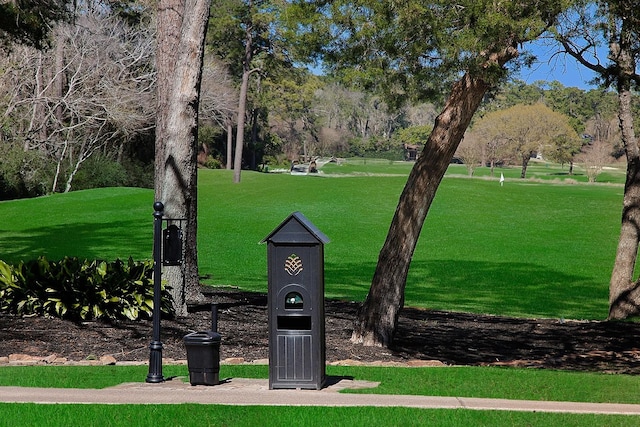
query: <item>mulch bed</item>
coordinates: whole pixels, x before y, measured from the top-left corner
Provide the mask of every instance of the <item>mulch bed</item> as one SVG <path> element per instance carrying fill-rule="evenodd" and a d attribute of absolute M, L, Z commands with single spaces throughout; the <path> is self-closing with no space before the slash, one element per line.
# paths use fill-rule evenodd
<path fill-rule="evenodd" d="M 329 362 L 348 361 L 352 363 L 413 363 L 417 360 L 439 361 L 447 365 L 493 365 L 635 374 L 640 373 L 640 325 L 628 322 L 566 321 L 551 319 L 522 319 L 406 308 L 402 310 L 395 342 L 391 348 L 362 347 L 349 341 L 358 303 L 328 300 L 325 305 L 326 321 L 326 355 Z M 51 355 L 78 362 L 111 354 L 117 361 L 148 361 L 152 330 L 152 321 L 122 322 L 71 322 L 53 318 L 12 316 L 0 314 L 0 357 L 12 354 L 25 354 L 45 357 Z M 244 292 L 232 289 L 215 289 L 205 296 L 219 305 L 218 330 L 222 336 L 221 359 L 242 358 L 247 362 L 268 359 L 267 300 L 266 295 Z M 162 320 L 161 339 L 163 346 L 163 358 L 179 360 L 187 358 L 182 338 L 190 332 L 208 330 L 211 326 L 210 302 L 193 308 L 188 317 Z"/>

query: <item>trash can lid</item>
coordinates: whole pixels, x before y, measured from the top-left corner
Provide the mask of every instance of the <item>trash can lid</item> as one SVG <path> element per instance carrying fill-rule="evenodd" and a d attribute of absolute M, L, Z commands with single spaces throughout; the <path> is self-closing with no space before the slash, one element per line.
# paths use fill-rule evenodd
<path fill-rule="evenodd" d="M 184 342 L 190 344 L 201 344 L 216 343 L 221 341 L 221 336 L 219 333 L 212 331 L 197 331 L 199 332 L 194 332 L 184 336 Z"/>

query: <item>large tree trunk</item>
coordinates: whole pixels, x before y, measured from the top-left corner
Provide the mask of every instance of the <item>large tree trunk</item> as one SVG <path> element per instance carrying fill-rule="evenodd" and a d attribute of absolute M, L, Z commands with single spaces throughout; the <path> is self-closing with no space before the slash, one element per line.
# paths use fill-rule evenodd
<path fill-rule="evenodd" d="M 618 113 L 621 132 L 627 159 L 627 170 L 623 202 L 622 221 L 619 241 L 610 283 L 609 310 L 609 319 L 621 319 L 640 314 L 640 284 L 633 277 L 640 239 L 640 152 L 634 131 L 632 109 L 632 94 L 630 88 L 629 72 L 634 71 L 632 56 L 627 52 L 622 52 L 617 58 L 622 69 L 618 81 L 619 109 Z"/>
<path fill-rule="evenodd" d="M 164 274 L 174 300 L 174 308 L 178 316 L 187 315 L 187 301 L 200 299 L 197 248 L 197 196 L 198 108 L 205 35 L 211 0 L 186 0 L 184 8 L 185 13 L 181 21 L 181 32 L 176 54 L 174 74 L 165 87 L 168 92 L 166 98 L 168 111 L 163 115 L 163 129 L 164 133 L 161 137 L 164 142 L 163 159 L 161 163 L 163 179 L 159 193 L 160 199 L 165 205 L 165 217 L 184 219 L 183 226 L 184 243 L 183 250 L 183 262 L 181 266 L 166 267 Z"/>
<path fill-rule="evenodd" d="M 410 264 L 423 224 L 442 178 L 476 110 L 489 86 L 482 78 L 474 78 L 467 74 L 455 84 L 442 112 L 436 119 L 434 128 L 419 158 L 412 169 L 401 196 L 385 242 L 381 250 L 369 293 L 364 303 L 359 311 L 351 341 L 365 345 L 388 346 L 392 341 L 395 333 L 399 312 L 403 305 L 406 280 Z"/>
<path fill-rule="evenodd" d="M 157 15 L 156 54 L 156 67 L 157 71 L 156 86 L 157 93 L 156 100 L 155 155 L 154 185 L 155 199 L 159 201 L 162 197 L 162 191 L 164 182 L 165 170 L 164 166 L 165 160 L 164 152 L 167 141 L 166 124 L 167 116 L 171 106 L 169 100 L 175 72 L 176 60 L 182 25 L 182 17 L 184 13 L 185 0 L 159 0 Z"/>

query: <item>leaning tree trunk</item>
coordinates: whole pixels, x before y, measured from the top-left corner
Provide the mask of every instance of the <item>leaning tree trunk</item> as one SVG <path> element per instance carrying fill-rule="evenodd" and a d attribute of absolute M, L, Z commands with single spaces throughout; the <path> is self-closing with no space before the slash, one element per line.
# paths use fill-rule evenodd
<path fill-rule="evenodd" d="M 252 26 L 248 25 L 245 30 L 245 50 L 243 60 L 243 72 L 240 90 L 237 117 L 236 146 L 235 151 L 233 183 L 240 183 L 241 177 L 242 160 L 244 144 L 244 130 L 246 118 L 246 106 L 249 82 L 249 79 L 252 73 L 251 64 L 253 57 L 253 41 Z M 249 10 L 252 6 L 251 0 L 249 3 Z"/>
<path fill-rule="evenodd" d="M 381 250 L 369 293 L 365 301 L 359 311 L 351 341 L 365 345 L 388 346 L 392 341 L 395 333 L 399 312 L 403 305 L 406 280 L 411 260 L 425 219 L 438 187 L 472 117 L 489 86 L 482 78 L 474 78 L 467 74 L 455 84 L 442 112 L 436 119 L 434 128 L 426 143 L 422 153 L 412 169 L 401 196 L 385 242 Z"/>
<path fill-rule="evenodd" d="M 620 82 L 618 86 L 619 108 L 619 122 L 627 159 L 627 170 L 623 202 L 622 221 L 619 241 L 610 283 L 609 312 L 609 319 L 621 319 L 640 314 L 640 284 L 633 277 L 640 239 L 640 150 L 635 137 L 631 104 L 632 95 L 628 79 L 626 83 Z"/>
<path fill-rule="evenodd" d="M 164 117 L 164 160 L 161 165 L 164 175 L 160 199 L 165 205 L 165 218 L 184 218 L 183 228 L 184 240 L 182 266 L 165 267 L 165 275 L 168 285 L 172 287 L 171 293 L 174 300 L 174 308 L 178 316 L 187 315 L 187 301 L 200 299 L 197 248 L 197 196 L 198 108 L 205 35 L 211 0 L 187 0 L 185 4 L 185 13 L 182 20 L 182 27 L 175 65 L 175 72 L 168 96 L 168 111 Z"/>

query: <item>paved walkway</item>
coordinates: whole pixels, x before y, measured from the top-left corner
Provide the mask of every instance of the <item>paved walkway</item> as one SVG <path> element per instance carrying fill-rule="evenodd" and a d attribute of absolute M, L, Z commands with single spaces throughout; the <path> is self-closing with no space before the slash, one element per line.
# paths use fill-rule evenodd
<path fill-rule="evenodd" d="M 10 387 L 0 387 L 0 402 L 75 403 L 138 404 L 179 404 L 186 403 L 240 405 L 326 406 L 398 406 L 402 407 L 547 412 L 640 415 L 640 405 L 630 404 L 558 402 L 475 398 L 361 394 L 346 394 L 337 392 L 346 388 L 367 388 L 376 387 L 377 383 L 332 378 L 331 385 L 319 391 L 313 390 L 268 390 L 268 380 L 240 379 L 230 379 L 217 386 L 192 386 L 180 377 L 160 384 L 128 383 L 105 389 L 65 389 Z"/>

